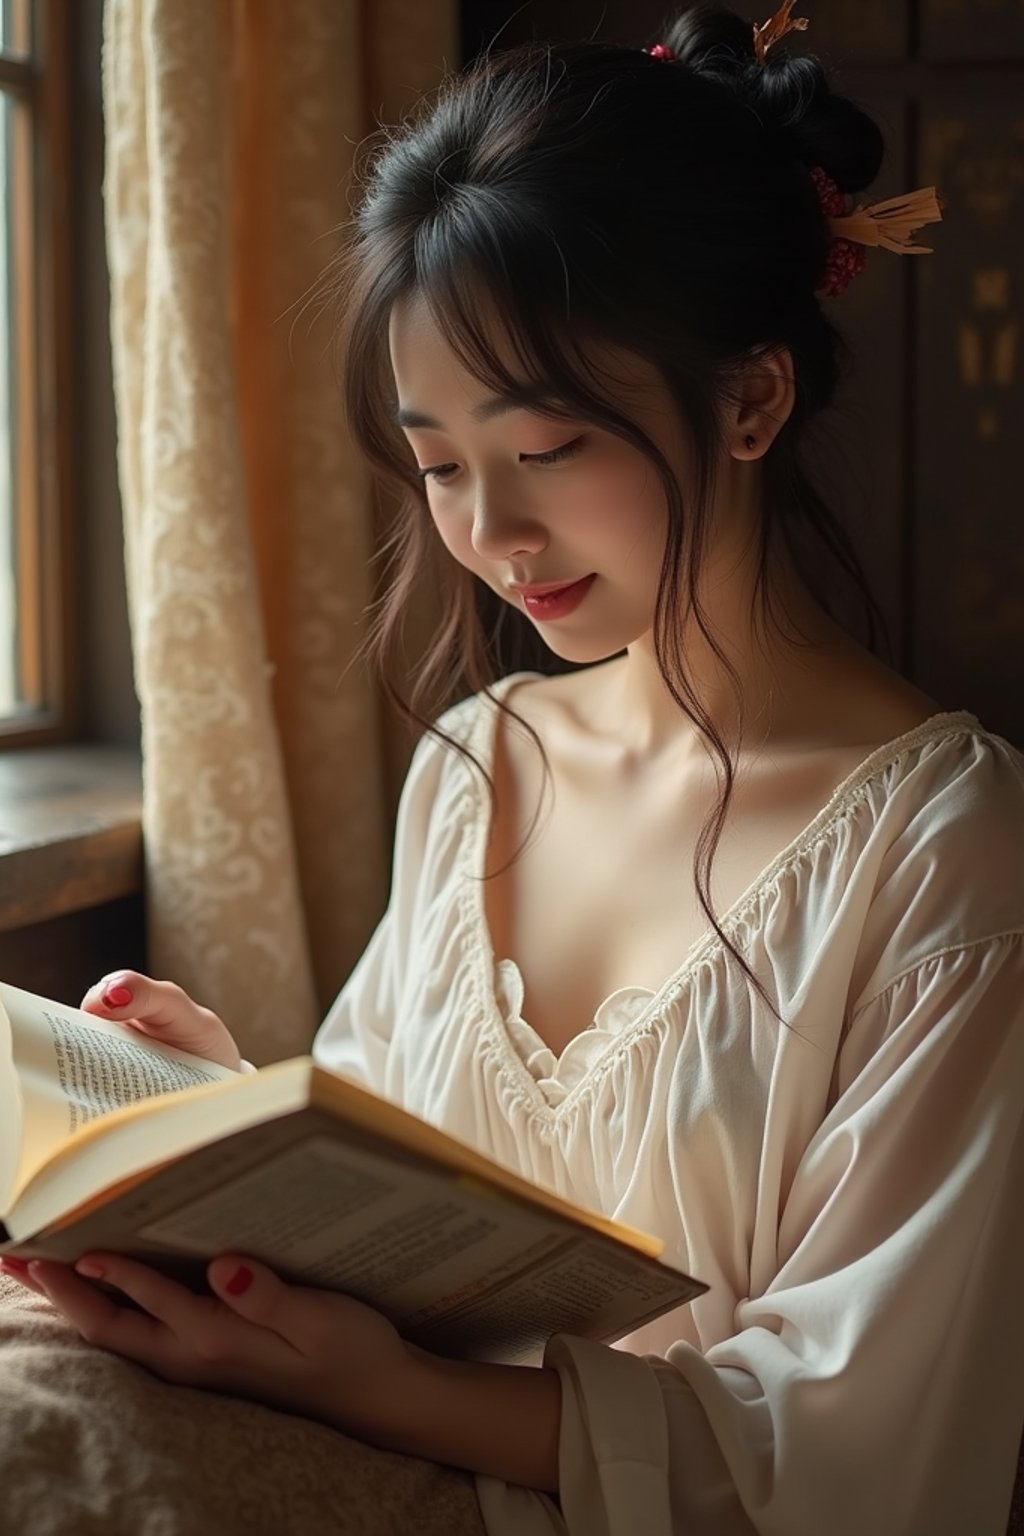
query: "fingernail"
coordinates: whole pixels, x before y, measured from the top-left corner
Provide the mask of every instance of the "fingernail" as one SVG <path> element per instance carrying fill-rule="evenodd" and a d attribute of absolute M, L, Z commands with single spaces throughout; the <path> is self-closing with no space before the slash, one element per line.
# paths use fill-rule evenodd
<path fill-rule="evenodd" d="M 94 1259 L 82 1258 L 74 1266 L 77 1273 L 85 1277 L 97 1279 L 102 1278 L 106 1272 L 105 1266 Z"/>
<path fill-rule="evenodd" d="M 23 1272 L 27 1270 L 28 1266 L 28 1262 L 14 1257 L 5 1256 L 0 1259 L 0 1267 L 18 1272 Z"/>
<path fill-rule="evenodd" d="M 132 1002 L 133 996 L 131 989 L 122 985 L 107 988 L 102 995 L 101 1000 L 105 1006 L 115 1009 L 123 1008 Z"/>
<path fill-rule="evenodd" d="M 235 1296 L 243 1294 L 249 1287 L 254 1277 L 252 1271 L 244 1266 L 240 1266 L 225 1285 L 226 1292 Z"/>

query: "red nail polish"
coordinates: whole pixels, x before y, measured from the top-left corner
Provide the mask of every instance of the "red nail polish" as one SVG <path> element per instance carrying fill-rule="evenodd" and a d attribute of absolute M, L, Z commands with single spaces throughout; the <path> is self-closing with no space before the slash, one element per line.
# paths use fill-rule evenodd
<path fill-rule="evenodd" d="M 240 1266 L 225 1286 L 226 1292 L 235 1296 L 243 1294 L 249 1287 L 254 1277 L 252 1271 L 244 1266 Z"/>
<path fill-rule="evenodd" d="M 103 992 L 101 1000 L 105 1006 L 115 1009 L 123 1008 L 132 1002 L 133 994 L 131 990 L 124 986 L 114 986 Z"/>
<path fill-rule="evenodd" d="M 27 1271 L 28 1265 L 28 1261 L 9 1256 L 5 1256 L 0 1259 L 0 1266 L 17 1271 Z"/>

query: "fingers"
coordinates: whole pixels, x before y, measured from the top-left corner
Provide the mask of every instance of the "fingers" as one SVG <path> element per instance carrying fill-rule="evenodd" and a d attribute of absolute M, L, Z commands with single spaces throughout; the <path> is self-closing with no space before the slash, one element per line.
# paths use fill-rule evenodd
<path fill-rule="evenodd" d="M 200 1306 L 203 1301 L 183 1286 L 146 1265 L 120 1255 L 89 1254 L 78 1260 L 74 1267 L 75 1274 L 90 1280 L 103 1280 L 137 1303 L 149 1317 L 175 1331 L 187 1326 L 194 1320 L 197 1302 Z M 87 1287 L 91 1295 L 99 1294 L 94 1287 Z M 58 1266 L 64 1274 L 69 1273 L 64 1266 Z"/>
<path fill-rule="evenodd" d="M 45 1296 L 43 1289 L 29 1274 L 28 1261 L 4 1255 L 0 1260 L 0 1272 L 15 1280 L 23 1286 L 41 1296 Z"/>
<path fill-rule="evenodd" d="M 289 1345 L 300 1347 L 308 1305 L 296 1304 L 296 1288 L 288 1285 L 266 1266 L 250 1258 L 222 1255 L 209 1264 L 206 1275 L 211 1287 L 227 1306 L 241 1317 L 277 1334 Z"/>
<path fill-rule="evenodd" d="M 132 1003 L 140 984 L 148 980 L 135 972 L 121 970 L 108 974 L 88 989 L 80 1005 L 82 1010 L 104 1015 L 123 1010 Z"/>
<path fill-rule="evenodd" d="M 172 1380 L 185 1367 L 187 1377 L 194 1379 L 196 1362 L 211 1363 L 228 1359 L 233 1352 L 230 1326 L 237 1323 L 228 1310 L 212 1299 L 199 1296 L 147 1266 L 122 1256 L 105 1254 L 84 1256 L 72 1269 L 60 1263 L 32 1262 L 28 1269 L 56 1308 L 62 1312 L 87 1342 L 134 1359 Z M 85 1281 L 102 1280 L 136 1303 L 140 1310 L 124 1307 L 112 1296 Z"/>
<path fill-rule="evenodd" d="M 135 1360 L 170 1381 L 246 1388 L 250 1373 L 280 1372 L 296 1359 L 295 1351 L 273 1332 L 256 1329 L 215 1297 L 201 1296 L 143 1264 L 119 1255 L 89 1254 L 71 1268 L 57 1262 L 31 1261 L 28 1275 L 88 1343 Z M 87 1281 L 102 1280 L 137 1304 L 139 1310 L 120 1305 L 118 1300 Z"/>
<path fill-rule="evenodd" d="M 108 975 L 89 989 L 81 1003 L 82 1010 L 130 1027 L 172 1045 L 238 1071 L 241 1059 L 232 1037 L 217 1015 L 196 1003 L 182 988 L 171 982 L 154 979 L 131 970 L 121 970 Z"/>
<path fill-rule="evenodd" d="M 204 1012 L 181 988 L 172 983 L 153 979 L 133 971 L 122 970 L 107 975 L 89 989 L 81 1003 L 82 1010 L 106 1017 L 115 1018 L 159 1029 L 172 1030 L 194 1024 L 196 1016 Z"/>
<path fill-rule="evenodd" d="M 73 1269 L 51 1261 L 29 1261 L 27 1277 L 88 1343 L 135 1361 L 167 1381 L 250 1397 L 342 1427 L 357 1421 L 376 1382 L 391 1401 L 395 1383 L 409 1379 L 409 1351 L 387 1318 L 354 1299 L 284 1282 L 262 1264 L 248 1257 L 220 1256 L 207 1267 L 214 1296 L 198 1296 L 145 1265 L 128 1258 L 103 1253 L 86 1255 Z M 119 1298 L 88 1283 L 99 1279 L 136 1303 L 140 1311 L 119 1304 Z"/>
<path fill-rule="evenodd" d="M 198 1354 L 208 1359 L 224 1357 L 231 1347 L 231 1325 L 241 1319 L 277 1334 L 287 1342 L 287 1329 L 294 1328 L 303 1308 L 295 1303 L 296 1289 L 281 1281 L 268 1267 L 251 1259 L 220 1256 L 207 1267 L 211 1287 L 221 1300 L 200 1296 L 148 1266 L 120 1255 L 90 1254 L 76 1262 L 74 1275 L 63 1265 L 43 1263 L 42 1284 L 64 1283 L 69 1274 L 72 1283 L 61 1293 L 76 1307 L 76 1318 L 89 1323 L 113 1321 L 107 1308 L 100 1309 L 91 1305 L 92 1298 L 103 1296 L 92 1287 L 83 1287 L 77 1276 L 108 1282 L 139 1305 L 147 1315 L 179 1338 L 192 1340 Z M 29 1267 L 31 1275 L 41 1266 L 33 1262 Z M 129 1318 L 140 1314 L 121 1313 Z"/>
<path fill-rule="evenodd" d="M 67 1318 L 87 1342 L 127 1356 L 149 1365 L 158 1355 L 162 1325 L 152 1317 L 120 1306 L 117 1301 L 79 1277 L 63 1264 L 46 1261 L 31 1261 L 28 1266 L 28 1276 L 38 1290 Z"/>
<path fill-rule="evenodd" d="M 309 1298 L 279 1279 L 268 1267 L 249 1258 L 221 1256 L 208 1265 L 208 1280 L 219 1300 L 200 1297 L 150 1267 L 120 1255 L 93 1254 L 79 1259 L 73 1271 L 61 1263 L 0 1259 L 3 1269 L 38 1293 L 48 1296 L 90 1342 L 135 1355 L 138 1345 L 152 1346 L 161 1327 L 180 1338 L 192 1340 L 198 1354 L 208 1359 L 222 1358 L 230 1347 L 230 1324 L 235 1316 L 269 1331 L 291 1348 L 297 1347 L 309 1312 Z M 137 1303 L 143 1313 L 129 1311 L 85 1280 L 103 1280 Z"/>

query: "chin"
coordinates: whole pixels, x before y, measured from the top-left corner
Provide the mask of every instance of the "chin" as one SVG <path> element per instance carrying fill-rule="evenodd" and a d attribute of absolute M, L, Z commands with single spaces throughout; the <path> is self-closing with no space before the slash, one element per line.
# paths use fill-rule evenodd
<path fill-rule="evenodd" d="M 536 625 L 536 631 L 548 650 L 563 660 L 580 665 L 596 664 L 608 660 L 623 653 L 639 636 L 631 633 L 627 637 L 602 635 L 574 635 L 568 631 L 560 632 L 558 626 L 552 625 L 545 628 Z"/>

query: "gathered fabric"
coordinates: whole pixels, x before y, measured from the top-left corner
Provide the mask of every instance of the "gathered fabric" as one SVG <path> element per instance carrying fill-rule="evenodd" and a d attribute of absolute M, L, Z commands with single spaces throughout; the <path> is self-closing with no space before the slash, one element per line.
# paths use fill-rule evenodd
<path fill-rule="evenodd" d="M 1024 1408 L 1024 1334 L 1018 1325 L 1024 1263 L 1019 1217 L 1024 1155 L 1024 757 L 965 710 L 939 714 L 869 755 L 719 921 L 787 1022 L 781 1027 L 710 925 L 657 991 L 633 985 L 616 990 L 558 1056 L 533 1029 L 516 959 L 493 953 L 481 886 L 491 814 L 487 787 L 470 763 L 430 735 L 419 742 L 402 795 L 388 910 L 316 1038 L 315 1056 L 536 1183 L 664 1240 L 664 1260 L 708 1283 L 706 1294 L 609 1346 L 557 1334 L 543 1356 L 562 1375 L 561 1509 L 546 1495 L 479 1476 L 480 1505 L 492 1536 L 672 1536 L 836 1536 L 1003 1535 Z M 451 708 L 438 724 L 491 766 L 499 711 L 485 693 Z M 536 674 L 514 673 L 491 690 L 499 698 Z"/>

